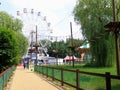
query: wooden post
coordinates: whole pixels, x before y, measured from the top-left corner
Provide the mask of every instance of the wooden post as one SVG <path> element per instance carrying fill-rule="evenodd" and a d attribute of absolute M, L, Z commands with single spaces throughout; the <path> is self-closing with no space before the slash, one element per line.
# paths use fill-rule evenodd
<path fill-rule="evenodd" d="M 35 44 L 36 50 L 36 59 L 35 64 L 37 65 L 38 60 L 37 62 L 38 58 L 38 55 L 37 57 L 38 52 L 38 48 L 37 35 L 37 24 L 36 27 L 36 46 Z"/>
<path fill-rule="evenodd" d="M 116 12 L 116 5 L 115 0 L 112 0 L 113 8 L 113 21 L 117 21 Z"/>
<path fill-rule="evenodd" d="M 77 89 L 75 90 L 79 90 L 79 70 L 77 68 L 76 73 L 76 87 Z"/>
<path fill-rule="evenodd" d="M 48 79 L 48 66 L 46 66 L 46 75 Z"/>
<path fill-rule="evenodd" d="M 4 75 L 3 73 L 2 78 L 3 79 L 2 86 L 2 90 L 4 90 Z"/>
<path fill-rule="evenodd" d="M 110 73 L 108 72 L 105 73 L 106 79 L 106 90 L 111 90 L 111 82 Z"/>
<path fill-rule="evenodd" d="M 71 35 L 71 47 L 72 55 L 73 67 L 74 69 L 74 60 L 73 53 L 74 49 L 73 45 L 73 41 L 72 28 L 72 22 L 70 22 Z"/>
<path fill-rule="evenodd" d="M 116 63 L 117 71 L 117 75 L 120 75 L 120 64 L 119 51 L 119 42 L 118 33 L 116 29 L 114 32 L 115 37 L 115 41 L 116 55 Z M 112 0 L 113 6 L 113 21 L 116 22 L 117 21 L 116 10 L 116 2 L 115 1 L 117 0 Z"/>
<path fill-rule="evenodd" d="M 33 43 L 33 30 L 31 33 L 31 47 L 30 54 L 31 52 L 30 57 L 29 65 L 30 63 L 31 65 L 32 59 L 32 55 L 33 49 L 32 51 Z"/>
<path fill-rule="evenodd" d="M 44 76 L 43 71 L 43 65 L 42 68 L 42 73 Z"/>
<path fill-rule="evenodd" d="M 54 67 L 52 67 L 52 79 L 54 82 Z"/>
<path fill-rule="evenodd" d="M 65 85 L 64 84 L 63 73 L 63 68 L 61 68 L 61 86 Z"/>
<path fill-rule="evenodd" d="M 55 50 L 56 58 L 56 65 L 58 65 L 58 49 L 57 40 L 57 36 L 56 39 L 56 52 Z"/>

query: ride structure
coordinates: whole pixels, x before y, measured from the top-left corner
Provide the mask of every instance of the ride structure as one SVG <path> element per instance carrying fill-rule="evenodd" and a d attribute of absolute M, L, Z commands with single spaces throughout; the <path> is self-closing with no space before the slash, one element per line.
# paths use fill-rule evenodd
<path fill-rule="evenodd" d="M 41 59 L 41 57 L 46 56 L 50 56 L 47 53 L 47 47 L 50 46 L 51 38 L 50 38 L 52 31 L 50 28 L 50 23 L 48 23 L 46 16 L 42 16 L 41 13 L 42 12 L 35 12 L 34 9 L 28 10 L 25 8 L 24 7 L 23 12 L 17 11 L 17 15 L 20 20 L 23 21 L 23 26 L 24 24 L 22 31 L 24 35 L 28 38 L 29 47 L 28 48 L 28 56 L 30 57 L 30 61 L 29 61 L 31 64 L 33 57 L 34 59 L 33 54 L 36 54 L 36 59 L 35 64 L 37 64 L 37 61 Z"/>

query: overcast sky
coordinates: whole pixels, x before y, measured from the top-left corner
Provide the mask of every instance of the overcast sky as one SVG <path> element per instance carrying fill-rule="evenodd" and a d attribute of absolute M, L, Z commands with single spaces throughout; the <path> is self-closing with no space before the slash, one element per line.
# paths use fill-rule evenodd
<path fill-rule="evenodd" d="M 22 12 L 23 10 L 23 8 L 27 8 L 27 10 L 35 9 L 34 10 L 35 12 L 39 12 L 39 10 L 42 14 L 42 15 L 47 17 L 47 21 L 51 23 L 51 29 L 53 30 L 53 34 L 51 35 L 58 36 L 66 36 L 70 35 L 70 22 L 72 22 L 73 34 L 76 33 L 77 33 L 76 37 L 82 38 L 81 34 L 80 33 L 80 25 L 76 25 L 74 21 L 74 17 L 72 13 L 74 8 L 76 4 L 76 1 L 78 0 L 0 0 L 1 4 L 0 6 L 0 10 L 8 12 L 9 14 L 16 17 L 16 11 L 18 11 Z"/>

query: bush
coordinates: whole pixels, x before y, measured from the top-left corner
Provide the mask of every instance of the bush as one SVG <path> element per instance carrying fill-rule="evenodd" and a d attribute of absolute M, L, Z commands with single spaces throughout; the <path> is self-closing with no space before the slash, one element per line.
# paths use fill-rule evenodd
<path fill-rule="evenodd" d="M 17 64 L 19 55 L 19 51 L 20 51 L 18 46 L 19 44 L 18 45 L 18 40 L 17 40 L 15 32 L 12 30 L 8 30 L 4 28 L 0 28 L 0 68 L 1 66 L 0 71 L 4 68 L 2 67 L 5 67 L 10 66 L 14 64 Z"/>

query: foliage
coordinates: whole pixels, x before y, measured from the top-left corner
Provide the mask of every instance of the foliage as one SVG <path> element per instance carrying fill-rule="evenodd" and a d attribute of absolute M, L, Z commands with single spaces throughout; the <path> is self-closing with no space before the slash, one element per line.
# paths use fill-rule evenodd
<path fill-rule="evenodd" d="M 20 33 L 16 32 L 16 37 L 18 41 L 19 45 L 18 46 L 20 51 L 20 55 L 19 56 L 21 57 L 25 55 L 26 55 L 28 46 L 28 40 L 23 34 L 19 32 Z"/>
<path fill-rule="evenodd" d="M 5 13 L 7 12 L 0 11 L 0 27 L 5 27 L 3 28 L 11 29 L 12 27 L 12 21 L 13 23 L 12 18 L 9 14 Z"/>
<path fill-rule="evenodd" d="M 22 56 L 26 54 L 28 45 L 28 41 L 26 37 L 22 34 L 22 29 L 23 25 L 22 21 L 18 19 L 11 16 L 5 12 L 3 11 L 1 11 L 0 14 L 0 26 L 5 28 L 9 30 L 12 30 L 16 32 L 16 36 L 18 36 L 16 38 L 18 39 L 20 54 L 20 56 Z"/>
<path fill-rule="evenodd" d="M 87 40 L 93 40 L 96 42 L 90 42 L 91 50 L 93 59 L 97 60 L 96 61 L 95 63 L 96 65 L 97 66 L 103 66 L 101 67 L 109 66 L 113 66 L 115 61 L 115 47 L 113 43 L 114 43 L 114 38 L 113 34 L 109 33 L 110 34 L 106 34 L 105 33 L 104 26 L 111 21 L 112 21 L 113 16 L 112 11 L 112 0 L 78 0 L 78 1 L 75 7 L 73 12 L 75 17 L 76 23 L 77 21 L 80 25 L 81 23 L 82 32 L 83 36 L 85 36 Z M 103 38 L 100 38 L 102 39 L 95 38 L 99 35 L 104 33 L 105 35 L 101 37 Z"/>
<path fill-rule="evenodd" d="M 18 45 L 19 45 L 18 41 L 16 37 L 16 35 L 14 31 L 5 29 L 6 28 L 0 28 L 0 64 L 1 68 L 3 66 L 9 66 L 17 63 L 18 61 L 18 57 L 20 52 L 18 51 L 20 51 Z"/>
<path fill-rule="evenodd" d="M 21 32 L 23 25 L 21 20 L 20 22 L 20 20 L 15 18 L 11 16 L 7 13 L 3 11 L 0 11 L 0 27 L 2 27 L 12 30 L 19 32 Z"/>
<path fill-rule="evenodd" d="M 23 25 L 22 21 L 18 19 L 14 18 L 13 17 L 12 29 L 13 30 L 17 32 L 21 32 Z"/>
<path fill-rule="evenodd" d="M 50 56 L 52 56 L 56 57 L 56 53 L 57 53 L 59 58 L 63 58 L 67 55 L 72 55 L 72 52 L 70 48 L 69 48 L 71 45 L 71 40 L 69 39 L 67 39 L 65 43 L 65 41 L 60 41 L 56 42 L 55 40 L 55 42 L 51 42 L 51 46 L 48 48 L 48 52 Z M 82 40 L 74 39 L 73 40 L 73 46 L 77 47 L 76 48 L 80 46 L 83 41 Z M 75 49 L 73 54 L 76 56 L 78 56 L 78 51 L 75 51 Z"/>
<path fill-rule="evenodd" d="M 28 41 L 26 37 L 22 34 L 22 25 L 23 27 L 22 21 L 19 20 L 11 16 L 5 12 L 3 11 L 1 11 L 0 14 L 0 28 L 1 26 L 0 34 L 1 38 L 0 36 L 0 63 L 1 61 L 0 66 L 0 68 L 3 69 L 8 66 L 15 64 L 17 64 L 19 62 L 19 58 L 24 55 L 26 54 L 27 50 L 28 43 L 27 43 Z"/>

